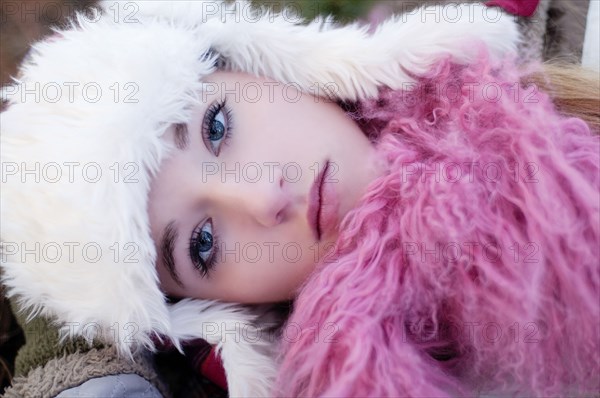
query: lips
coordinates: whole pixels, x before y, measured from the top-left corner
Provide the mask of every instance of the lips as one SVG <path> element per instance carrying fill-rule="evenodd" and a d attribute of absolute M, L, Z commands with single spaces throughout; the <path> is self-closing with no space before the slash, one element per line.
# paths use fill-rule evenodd
<path fill-rule="evenodd" d="M 307 219 L 315 237 L 318 241 L 336 226 L 337 222 L 337 215 L 339 204 L 339 199 L 334 185 L 337 181 L 333 177 L 333 168 L 329 160 L 327 160 L 315 179 L 309 192 L 308 203 Z"/>

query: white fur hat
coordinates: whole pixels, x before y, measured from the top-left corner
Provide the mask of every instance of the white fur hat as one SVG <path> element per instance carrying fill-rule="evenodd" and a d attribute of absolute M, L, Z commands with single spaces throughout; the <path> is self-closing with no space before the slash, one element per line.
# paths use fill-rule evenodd
<path fill-rule="evenodd" d="M 72 27 L 34 45 L 13 84 L 1 91 L 8 107 L 0 116 L 2 179 L 1 205 L 2 277 L 10 297 L 15 296 L 21 308 L 53 319 L 64 334 L 106 341 L 128 354 L 137 347 L 153 348 L 151 337 L 157 333 L 178 342 L 200 337 L 219 346 L 232 396 L 268 396 L 276 365 L 267 353 L 268 339 L 243 339 L 243 333 L 232 339 L 231 333 L 251 323 L 255 316 L 241 305 L 187 299 L 170 306 L 160 290 L 155 268 L 156 250 L 149 231 L 147 197 L 151 180 L 172 148 L 162 137 L 168 126 L 189 121 L 191 105 L 201 100 L 202 77 L 214 71 L 219 59 L 223 68 L 269 76 L 284 83 L 294 83 L 307 92 L 350 100 L 376 95 L 379 85 L 400 88 L 443 56 L 465 64 L 478 55 L 472 40 L 484 41 L 496 58 L 516 49 L 518 34 L 513 18 L 486 10 L 483 5 L 463 5 L 449 11 L 463 15 L 459 21 L 440 6 L 389 19 L 372 33 L 357 24 L 339 27 L 326 18 L 304 26 L 290 11 L 275 15 L 240 1 L 229 5 L 216 1 L 177 1 L 103 2 L 102 14 L 78 15 Z"/>

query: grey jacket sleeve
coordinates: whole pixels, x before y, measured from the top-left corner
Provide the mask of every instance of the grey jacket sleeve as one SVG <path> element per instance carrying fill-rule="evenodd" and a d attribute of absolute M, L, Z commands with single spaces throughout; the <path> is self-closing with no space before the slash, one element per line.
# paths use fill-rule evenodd
<path fill-rule="evenodd" d="M 125 397 L 138 398 L 164 398 L 153 385 L 137 374 L 119 374 L 91 379 L 79 386 L 61 392 L 56 398 L 95 398 L 99 397 L 114 398 L 121 398 Z"/>

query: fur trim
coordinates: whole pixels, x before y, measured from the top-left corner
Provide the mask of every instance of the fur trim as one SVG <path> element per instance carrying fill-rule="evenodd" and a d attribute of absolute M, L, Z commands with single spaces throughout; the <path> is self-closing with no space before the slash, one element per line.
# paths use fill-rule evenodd
<path fill-rule="evenodd" d="M 17 82 L 2 92 L 9 101 L 9 109 L 2 114 L 2 158 L 4 171 L 16 168 L 19 172 L 3 175 L 2 227 L 4 280 L 10 296 L 18 295 L 21 308 L 59 320 L 63 333 L 73 332 L 89 339 L 113 340 L 111 328 L 122 329 L 132 323 L 136 329 L 134 341 L 116 340 L 121 352 L 130 352 L 133 341 L 151 347 L 150 334 L 169 332 L 169 319 L 164 297 L 158 286 L 154 264 L 156 253 L 149 231 L 146 204 L 151 177 L 170 148 L 160 137 L 170 124 L 185 122 L 189 116 L 187 111 L 201 89 L 199 77 L 215 70 L 210 62 L 201 58 L 209 49 L 209 43 L 185 29 L 158 23 L 116 25 L 104 18 L 92 23 L 81 16 L 73 29 L 60 32 L 60 38 L 35 44 Z M 55 103 L 49 100 L 50 92 L 42 89 L 51 85 L 64 90 Z M 66 85 L 73 82 L 79 85 L 70 94 Z M 62 172 L 58 180 L 52 172 L 48 165 Z M 31 97 L 32 90 L 42 94 L 42 99 Z M 67 174 L 67 164 L 74 164 L 71 175 Z M 39 174 L 26 174 L 24 170 L 38 170 Z M 164 61 L 177 58 L 177 62 L 166 65 Z"/>
<path fill-rule="evenodd" d="M 140 15 L 147 18 L 159 16 L 172 21 L 180 21 L 190 26 L 199 25 L 215 50 L 224 56 L 230 69 L 268 76 L 285 83 L 292 83 L 313 94 L 348 100 L 377 96 L 379 86 L 399 89 L 416 82 L 414 76 L 423 74 L 442 58 L 450 57 L 455 63 L 466 64 L 474 61 L 479 53 L 477 43 L 487 46 L 493 59 L 501 59 L 508 53 L 515 53 L 520 37 L 515 18 L 498 9 L 476 3 L 440 5 L 423 7 L 409 13 L 392 17 L 380 25 L 374 33 L 369 33 L 370 26 L 357 23 L 339 27 L 331 17 L 316 19 L 307 25 L 301 25 L 303 18 L 289 11 L 275 14 L 266 9 L 256 8 L 244 0 L 229 4 L 212 1 L 173 2 L 161 1 L 140 2 Z"/>
<path fill-rule="evenodd" d="M 439 21 L 440 6 L 387 21 L 372 34 L 359 24 L 337 27 L 327 18 L 302 26 L 289 14 L 275 15 L 267 11 L 250 9 L 247 1 L 226 5 L 220 2 L 104 2 L 104 15 L 79 16 L 69 29 L 55 32 L 57 36 L 34 45 L 14 84 L 1 90 L 9 106 L 0 117 L 3 184 L 1 218 L 3 283 L 31 317 L 40 314 L 56 321 L 64 337 L 81 336 L 117 345 L 119 352 L 130 355 L 139 345 L 153 349 L 152 336 L 158 334 L 173 339 L 177 346 L 182 339 L 202 338 L 219 345 L 233 395 L 266 395 L 275 368 L 263 338 L 231 341 L 231 326 L 240 331 L 255 318 L 245 307 L 187 300 L 169 308 L 158 286 L 155 265 L 156 252 L 150 235 L 146 206 L 150 180 L 172 148 L 160 138 L 170 124 L 188 122 L 192 105 L 200 101 L 201 78 L 215 70 L 217 59 L 212 50 L 224 57 L 227 68 L 269 76 L 283 82 L 296 84 L 305 91 L 346 99 L 375 96 L 379 85 L 401 87 L 441 58 L 451 57 L 455 62 L 468 63 L 476 54 L 474 42 L 487 44 L 495 56 L 514 50 L 519 37 L 515 24 L 505 17 L 491 24 L 480 6 L 459 6 L 463 21 Z M 226 325 L 215 332 L 203 326 L 204 320 Z M 133 7 L 138 13 L 130 15 L 124 7 Z M 472 14 L 473 22 L 463 19 Z"/>

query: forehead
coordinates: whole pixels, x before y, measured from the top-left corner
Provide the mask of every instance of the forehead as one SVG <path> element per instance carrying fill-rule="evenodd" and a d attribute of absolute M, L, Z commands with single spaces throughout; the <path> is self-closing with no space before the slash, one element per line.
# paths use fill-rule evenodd
<path fill-rule="evenodd" d="M 276 103 L 282 101 L 289 104 L 297 104 L 299 105 L 308 100 L 312 103 L 332 103 L 333 101 L 324 96 L 313 96 L 312 94 L 302 91 L 299 84 L 292 82 L 287 83 L 281 82 L 265 77 L 261 77 L 242 72 L 218 71 L 203 78 L 204 87 L 201 96 L 202 104 L 219 97 L 223 98 L 227 97 L 228 101 L 238 103 L 256 104 L 261 103 Z"/>

